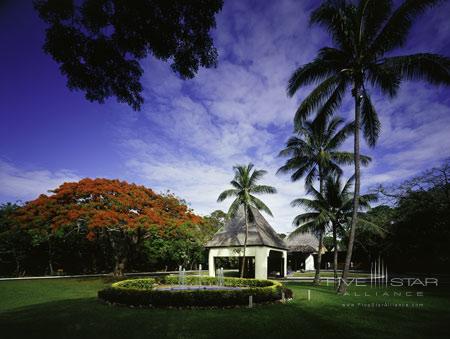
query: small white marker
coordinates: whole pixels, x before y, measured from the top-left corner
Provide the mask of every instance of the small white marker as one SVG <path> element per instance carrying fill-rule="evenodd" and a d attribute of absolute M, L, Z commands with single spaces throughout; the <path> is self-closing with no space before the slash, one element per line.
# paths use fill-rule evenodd
<path fill-rule="evenodd" d="M 307 294 L 308 296 L 308 301 L 312 300 L 311 299 L 311 293 L 309 292 L 311 292 L 309 289 Z"/>

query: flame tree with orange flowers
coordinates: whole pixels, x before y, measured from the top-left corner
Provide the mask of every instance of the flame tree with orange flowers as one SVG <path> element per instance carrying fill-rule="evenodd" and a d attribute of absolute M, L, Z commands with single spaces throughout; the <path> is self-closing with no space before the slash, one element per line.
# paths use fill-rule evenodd
<path fill-rule="evenodd" d="M 104 179 L 84 179 L 78 182 L 65 183 L 47 195 L 43 195 L 17 209 L 16 218 L 19 227 L 28 231 L 36 243 L 47 243 L 48 265 L 49 274 L 53 274 L 55 269 L 53 260 L 56 243 L 60 247 L 62 240 L 75 234 L 89 240 L 95 246 L 109 246 L 112 254 L 113 269 L 115 276 L 122 276 L 127 265 L 128 258 L 136 258 L 136 250 L 143 247 L 143 242 L 156 237 L 175 238 L 187 230 L 198 240 L 205 227 L 202 218 L 192 213 L 184 202 L 171 194 L 161 195 L 146 187 L 128 183 L 124 181 Z"/>

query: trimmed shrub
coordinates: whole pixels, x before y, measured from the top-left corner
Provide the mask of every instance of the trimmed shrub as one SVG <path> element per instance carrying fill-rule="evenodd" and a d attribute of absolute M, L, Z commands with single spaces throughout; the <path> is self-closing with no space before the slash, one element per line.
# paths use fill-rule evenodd
<path fill-rule="evenodd" d="M 211 290 L 207 289 L 193 290 L 166 290 L 152 289 L 155 283 L 154 279 L 139 279 L 122 281 L 114 284 L 109 288 L 102 290 L 98 292 L 98 297 L 102 300 L 112 303 L 137 306 L 167 307 L 171 306 L 178 307 L 188 306 L 209 307 L 217 306 L 222 307 L 227 307 L 239 305 L 247 305 L 249 300 L 249 296 L 253 296 L 253 302 L 257 303 L 272 302 L 281 299 L 281 291 L 283 287 L 279 282 L 267 280 L 230 278 L 224 278 L 224 286 L 243 287 L 242 289 L 230 290 Z M 211 277 L 204 277 L 186 276 L 186 285 L 214 285 L 217 280 Z M 169 276 L 164 279 L 166 284 L 178 284 L 178 277 L 174 276 Z"/>
<path fill-rule="evenodd" d="M 156 280 L 152 278 L 144 278 L 140 279 L 130 279 L 117 282 L 113 284 L 112 283 L 112 287 L 117 288 L 131 289 L 146 290 L 150 290 L 155 286 L 156 282 Z"/>

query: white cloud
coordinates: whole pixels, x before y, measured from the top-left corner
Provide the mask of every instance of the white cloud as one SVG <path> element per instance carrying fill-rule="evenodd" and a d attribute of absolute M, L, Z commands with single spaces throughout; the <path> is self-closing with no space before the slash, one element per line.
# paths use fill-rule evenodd
<path fill-rule="evenodd" d="M 0 197 L 4 200 L 19 200 L 26 201 L 36 198 L 41 194 L 45 194 L 50 190 L 56 188 L 64 182 L 77 181 L 81 178 L 73 172 L 68 170 L 60 170 L 52 172 L 47 170 L 25 170 L 5 161 L 0 161 Z"/>
<path fill-rule="evenodd" d="M 227 1 L 218 19 L 218 26 L 215 32 L 215 43 L 219 50 L 220 58 L 218 68 L 200 71 L 194 79 L 186 81 L 179 80 L 165 63 L 149 60 L 145 68 L 146 102 L 143 116 L 127 120 L 123 126 L 121 149 L 131 176 L 158 190 L 169 189 L 190 202 L 196 211 L 205 215 L 218 208 L 226 210 L 229 203 L 216 204 L 217 195 L 227 187 L 232 177 L 232 165 L 252 162 L 258 167 L 269 171 L 264 183 L 278 187 L 278 195 L 261 197 L 276 215 L 270 221 L 278 231 L 291 231 L 291 221 L 300 211 L 289 207 L 290 201 L 304 194 L 302 182 L 290 183 L 288 177 L 274 176 L 283 161 L 275 156 L 291 133 L 293 114 L 299 101 L 310 91 L 306 87 L 294 98 L 287 98 L 285 91 L 287 80 L 296 67 L 311 60 L 327 41 L 326 32 L 308 25 L 308 11 L 312 6 L 303 2 L 284 0 L 275 2 L 261 2 Z M 364 170 L 363 185 L 366 189 L 374 184 L 398 181 L 416 173 L 422 168 L 450 154 L 449 138 L 444 138 L 448 132 L 441 126 L 450 126 L 449 107 L 439 99 L 442 90 L 415 84 L 405 84 L 398 98 L 392 100 L 372 94 L 384 126 L 378 146 L 372 150 L 363 145 L 363 152 L 374 159 L 370 167 Z M 352 116 L 352 99 L 347 96 L 341 114 L 349 120 Z M 343 145 L 343 150 L 353 150 L 353 144 L 351 138 Z M 352 168 L 346 168 L 346 174 L 352 174 Z"/>

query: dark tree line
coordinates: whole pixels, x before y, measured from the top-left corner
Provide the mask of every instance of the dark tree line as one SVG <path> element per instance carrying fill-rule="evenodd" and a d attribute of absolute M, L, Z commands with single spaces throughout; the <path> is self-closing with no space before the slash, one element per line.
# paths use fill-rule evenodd
<path fill-rule="evenodd" d="M 372 222 L 377 224 L 384 230 L 383 234 L 375 234 L 367 232 L 359 232 L 355 246 L 356 256 L 375 259 L 379 256 L 383 257 L 391 271 L 402 272 L 450 272 L 450 163 L 448 159 L 441 167 L 431 169 L 418 176 L 394 186 L 378 188 L 379 196 L 386 199 L 386 205 L 381 205 L 368 212 L 364 217 Z"/>

